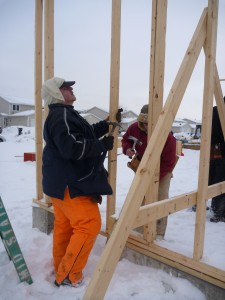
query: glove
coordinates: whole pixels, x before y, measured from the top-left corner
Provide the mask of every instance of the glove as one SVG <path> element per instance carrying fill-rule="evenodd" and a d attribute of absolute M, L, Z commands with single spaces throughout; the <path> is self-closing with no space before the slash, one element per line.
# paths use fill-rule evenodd
<path fill-rule="evenodd" d="M 127 149 L 126 154 L 126 155 L 130 157 L 128 158 L 132 158 L 132 157 L 135 153 L 131 148 Z"/>
<path fill-rule="evenodd" d="M 112 135 L 106 137 L 106 135 L 102 140 L 103 143 L 106 150 L 108 151 L 113 149 L 114 140 L 114 136 L 110 136 Z"/>
<path fill-rule="evenodd" d="M 121 113 L 123 110 L 122 108 L 117 110 L 119 111 L 116 113 L 116 120 L 119 124 L 120 123 L 122 118 Z"/>

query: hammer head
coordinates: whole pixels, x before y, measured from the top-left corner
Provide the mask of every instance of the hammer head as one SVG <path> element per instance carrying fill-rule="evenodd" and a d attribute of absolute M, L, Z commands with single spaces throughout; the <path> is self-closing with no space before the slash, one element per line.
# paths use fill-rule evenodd
<path fill-rule="evenodd" d="M 122 127 L 118 122 L 114 122 L 108 121 L 108 123 L 107 121 L 108 125 L 112 125 L 112 128 L 110 132 L 109 131 L 109 135 L 113 135 L 114 132 L 116 127 L 118 126 L 119 127 L 122 129 Z"/>
<path fill-rule="evenodd" d="M 136 144 L 141 146 L 143 143 L 139 140 L 133 136 L 129 136 L 128 139 L 133 141 L 135 145 L 136 145 Z"/>

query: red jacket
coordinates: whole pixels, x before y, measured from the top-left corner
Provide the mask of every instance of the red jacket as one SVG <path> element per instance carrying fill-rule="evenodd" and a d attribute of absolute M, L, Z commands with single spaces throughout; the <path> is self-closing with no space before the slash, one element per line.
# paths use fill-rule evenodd
<path fill-rule="evenodd" d="M 168 172 L 172 172 L 173 169 L 175 165 L 176 159 L 176 140 L 174 136 L 170 133 L 169 134 L 164 147 L 161 154 L 160 165 L 160 178 L 158 179 L 162 179 Z M 128 139 L 129 136 L 133 136 L 142 142 L 142 145 L 140 145 L 136 144 L 135 148 L 136 154 L 136 156 L 142 157 L 144 153 L 147 146 L 147 134 L 139 128 L 138 123 L 139 122 L 136 122 L 131 125 L 128 128 L 122 139 L 122 149 L 124 154 L 126 154 L 126 151 L 133 146 L 133 141 Z"/>

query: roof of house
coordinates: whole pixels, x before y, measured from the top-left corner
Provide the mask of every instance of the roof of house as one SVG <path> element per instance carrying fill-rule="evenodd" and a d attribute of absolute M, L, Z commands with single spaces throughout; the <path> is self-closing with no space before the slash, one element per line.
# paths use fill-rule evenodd
<path fill-rule="evenodd" d="M 98 120 L 101 121 L 101 119 L 97 116 L 91 113 L 80 113 L 80 115 L 84 118 L 93 117 Z"/>
<path fill-rule="evenodd" d="M 84 110 L 85 113 L 90 111 L 94 109 L 97 109 L 106 113 L 109 113 L 107 111 L 103 109 L 96 106 L 93 106 L 92 108 Z"/>
<path fill-rule="evenodd" d="M 25 110 L 27 111 L 17 112 L 19 113 L 9 114 L 5 116 L 12 117 L 21 117 L 33 115 L 35 114 L 35 110 Z"/>
<path fill-rule="evenodd" d="M 197 124 L 201 124 L 201 121 L 196 119 L 184 118 L 183 120 L 190 123 Z"/>
<path fill-rule="evenodd" d="M 34 100 L 35 99 L 29 99 L 16 97 L 6 96 L 1 95 L 2 98 L 8 102 L 12 104 L 30 105 L 34 106 L 35 105 Z"/>

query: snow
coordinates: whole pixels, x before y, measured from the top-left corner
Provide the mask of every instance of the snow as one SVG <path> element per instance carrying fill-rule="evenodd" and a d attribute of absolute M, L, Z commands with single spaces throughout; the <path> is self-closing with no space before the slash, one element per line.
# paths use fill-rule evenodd
<path fill-rule="evenodd" d="M 18 137 L 18 128 L 13 127 L 4 128 L 3 133 L 7 141 L 0 143 L 0 163 L 1 167 L 0 178 L 0 194 L 33 280 L 33 284 L 20 283 L 19 279 L 13 264 L 8 258 L 3 245 L 0 240 L 0 276 L 1 300 L 22 300 L 26 299 L 33 300 L 68 300 L 82 299 L 93 272 L 95 266 L 99 259 L 107 239 L 101 236 L 98 237 L 84 272 L 85 278 L 85 285 L 79 288 L 63 287 L 58 288 L 53 284 L 54 280 L 52 257 L 52 234 L 47 235 L 32 227 L 32 199 L 36 197 L 36 162 L 23 162 L 24 152 L 35 152 L 35 129 L 31 127 L 23 127 L 23 134 Z M 145 300 L 202 300 L 206 299 L 202 292 L 185 279 L 175 277 L 163 271 L 150 267 L 137 265 L 124 258 L 118 264 L 104 299 L 111 300 L 126 300 L 130 299 Z M 175 214 L 169 216 L 165 240 L 154 242 L 167 248 L 185 255 L 191 257 L 193 252 L 193 246 L 195 222 L 195 213 L 188 208 Z M 184 156 L 180 158 L 174 171 L 170 192 L 170 197 L 197 189 L 198 173 L 199 151 L 183 149 Z M 206 231 L 203 261 L 225 271 L 225 223 L 211 223 L 209 220 L 211 213 L 209 209 L 206 218 Z M 129 158 L 121 154 L 121 148 L 118 153 L 117 202 L 117 215 L 121 209 L 134 176 L 131 170 L 126 167 Z M 102 230 L 105 226 L 106 200 L 104 197 L 103 203 L 100 207 L 102 218 Z M 210 206 L 210 199 L 208 205 Z"/>

